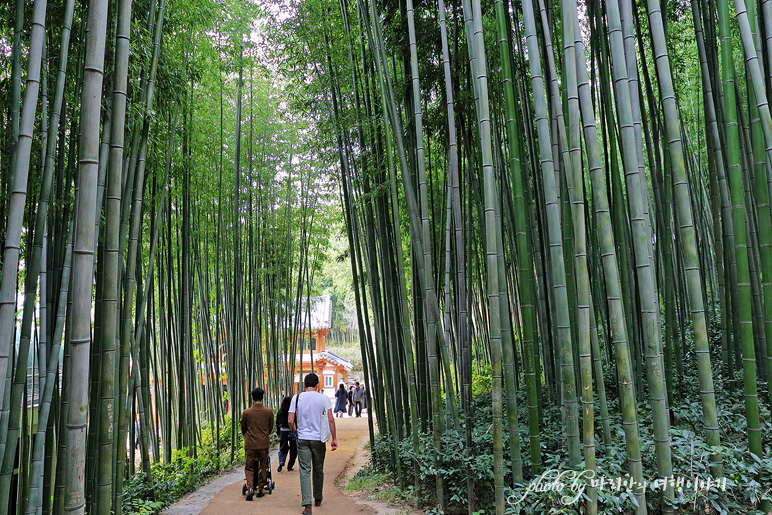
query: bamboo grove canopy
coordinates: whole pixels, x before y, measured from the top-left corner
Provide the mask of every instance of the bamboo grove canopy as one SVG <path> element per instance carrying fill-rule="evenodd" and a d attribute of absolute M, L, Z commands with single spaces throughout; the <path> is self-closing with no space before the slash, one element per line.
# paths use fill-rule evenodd
<path fill-rule="evenodd" d="M 424 506 L 540 513 L 565 509 L 588 513 L 770 510 L 772 343 L 772 122 L 767 96 L 772 86 L 772 0 L 594 0 L 450 1 L 302 0 L 266 2 L 243 0 L 14 0 L 0 4 L 0 420 L 0 513 L 123 513 L 124 487 L 145 480 L 149 496 L 161 496 L 152 476 L 180 455 L 192 460 L 213 450 L 214 469 L 235 460 L 240 444 L 236 421 L 255 385 L 265 386 L 274 408 L 294 382 L 294 366 L 282 357 L 297 353 L 303 301 L 330 292 L 344 263 L 355 306 L 373 459 Z M 591 481 L 575 504 L 565 507 L 547 495 L 513 504 L 542 473 L 559 468 L 595 477 L 629 477 L 629 495 L 613 495 Z M 674 480 L 646 490 L 643 482 L 679 477 L 729 479 L 727 489 L 689 498 Z M 330 251 L 330 238 L 346 241 L 343 252 Z"/>

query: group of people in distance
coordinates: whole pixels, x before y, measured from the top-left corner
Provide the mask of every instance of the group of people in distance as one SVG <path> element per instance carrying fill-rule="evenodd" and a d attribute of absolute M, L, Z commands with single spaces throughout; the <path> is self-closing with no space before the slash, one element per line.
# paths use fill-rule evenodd
<path fill-rule="evenodd" d="M 334 451 L 338 448 L 334 413 L 339 413 L 341 418 L 348 405 L 349 416 L 360 417 L 364 398 L 364 389 L 358 382 L 347 391 L 342 383 L 336 393 L 336 406 L 333 413 L 330 397 L 318 391 L 319 377 L 313 372 L 304 377 L 304 390 L 292 396 L 285 396 L 276 417 L 275 427 L 279 437 L 279 464 L 276 472 L 281 472 L 289 455 L 287 470 L 292 472 L 296 459 L 298 460 L 303 513 L 310 514 L 312 497 L 316 507 L 322 503 L 326 441 L 331 440 L 330 450 Z M 253 405 L 242 413 L 240 425 L 244 440 L 245 454 L 246 500 L 251 501 L 255 497 L 263 497 L 266 489 L 270 435 L 274 428 L 273 410 L 263 405 L 264 392 L 263 388 L 255 388 L 252 392 Z"/>
<path fill-rule="evenodd" d="M 347 411 L 350 418 L 354 412 L 356 417 L 361 417 L 361 412 L 364 400 L 364 389 L 358 381 L 354 385 L 350 385 L 348 391 L 346 391 L 344 384 L 340 384 L 338 389 L 335 394 L 336 399 L 335 414 L 338 418 L 343 418 L 344 413 Z"/>

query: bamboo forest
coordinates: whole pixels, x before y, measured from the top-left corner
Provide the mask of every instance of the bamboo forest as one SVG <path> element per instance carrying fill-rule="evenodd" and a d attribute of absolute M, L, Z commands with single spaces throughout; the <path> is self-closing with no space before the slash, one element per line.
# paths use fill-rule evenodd
<path fill-rule="evenodd" d="M 0 12 L 0 515 L 156 514 L 230 469 L 243 472 L 245 453 L 239 419 L 260 386 L 273 413 L 322 362 L 328 395 L 356 380 L 365 387 L 360 451 L 368 456 L 346 488 L 336 477 L 340 450 L 327 453 L 325 494 L 380 496 L 410 514 L 771 514 L 772 510 L 772 117 L 772 0 L 2 0 Z M 203 513 L 285 513 L 266 504 L 301 491 L 297 478 L 273 460 L 274 495 L 253 502 Z M 326 302 L 333 316 L 322 332 L 311 319 L 317 302 Z M 388 513 L 369 508 L 354 511 L 326 500 L 317 513 Z M 350 412 L 336 421 L 339 438 L 356 422 Z M 326 382 L 332 363 L 342 372 Z"/>

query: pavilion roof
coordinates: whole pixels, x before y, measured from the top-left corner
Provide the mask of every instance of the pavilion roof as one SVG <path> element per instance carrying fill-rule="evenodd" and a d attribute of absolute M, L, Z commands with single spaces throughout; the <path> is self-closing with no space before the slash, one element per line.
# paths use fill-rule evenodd
<path fill-rule="evenodd" d="M 315 296 L 308 298 L 302 298 L 300 302 L 301 307 L 298 316 L 301 330 L 308 328 L 309 319 L 308 306 L 310 301 L 310 330 L 331 329 L 332 325 L 332 302 L 330 293 L 319 296 Z"/>
<path fill-rule="evenodd" d="M 323 359 L 329 362 L 342 367 L 347 371 L 345 372 L 350 372 L 353 367 L 351 362 L 345 358 L 334 353 L 328 350 L 324 350 L 315 355 L 315 360 L 321 360 Z"/>

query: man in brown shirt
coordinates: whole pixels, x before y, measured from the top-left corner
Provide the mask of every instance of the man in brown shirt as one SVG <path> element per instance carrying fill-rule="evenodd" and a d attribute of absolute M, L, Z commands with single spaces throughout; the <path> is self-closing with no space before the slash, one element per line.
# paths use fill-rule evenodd
<path fill-rule="evenodd" d="M 248 493 L 245 500 L 251 501 L 254 494 L 261 498 L 264 494 L 263 490 L 266 486 L 267 464 L 269 449 L 269 436 L 273 430 L 274 419 L 273 410 L 263 405 L 264 389 L 257 387 L 251 393 L 254 403 L 251 407 L 243 411 L 240 421 L 240 425 L 244 441 L 246 463 L 245 470 Z M 258 464 L 258 480 L 256 486 L 254 480 L 255 473 L 254 466 L 256 460 Z"/>

